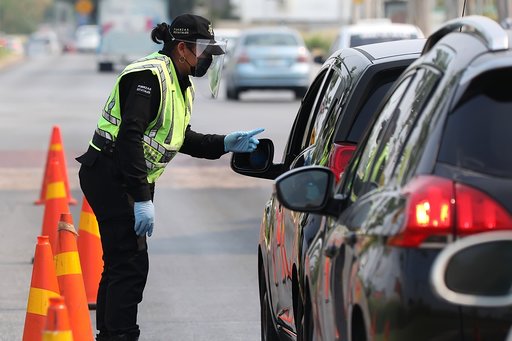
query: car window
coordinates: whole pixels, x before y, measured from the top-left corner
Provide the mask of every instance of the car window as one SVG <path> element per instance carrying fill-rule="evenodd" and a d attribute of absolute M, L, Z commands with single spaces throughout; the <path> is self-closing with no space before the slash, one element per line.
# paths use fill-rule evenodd
<path fill-rule="evenodd" d="M 301 145 L 301 152 L 309 148 L 312 152 L 301 155 L 293 162 L 292 167 L 294 168 L 302 166 L 306 164 L 312 164 L 318 155 L 313 155 L 313 149 L 316 149 L 319 137 L 325 143 L 326 135 L 332 136 L 335 127 L 326 128 L 325 123 L 328 117 L 333 117 L 336 110 L 336 106 L 338 98 L 337 94 L 341 88 L 346 88 L 343 84 L 347 81 L 342 77 L 337 69 L 331 68 L 324 85 L 320 92 L 321 95 L 317 97 L 317 102 L 309 117 L 309 121 L 303 135 L 303 139 Z"/>
<path fill-rule="evenodd" d="M 307 137 L 309 133 L 312 122 L 312 116 L 314 117 L 319 100 L 327 88 L 323 85 L 328 82 L 329 76 L 327 75 L 332 73 L 332 69 L 323 69 L 318 74 L 313 81 L 309 89 L 302 102 L 294 122 L 285 150 L 285 154 L 282 161 L 288 166 L 304 148 L 304 141 L 308 141 Z"/>
<path fill-rule="evenodd" d="M 347 80 L 343 77 L 342 78 L 340 74 L 337 70 L 333 69 L 334 72 L 331 73 L 331 78 L 327 81 L 325 91 L 323 96 L 319 99 L 317 112 L 314 118 L 314 121 L 311 125 L 311 130 L 309 135 L 304 137 L 309 139 L 309 142 L 304 141 L 303 144 L 305 146 L 312 145 L 316 143 L 318 137 L 322 132 L 326 118 L 328 117 L 328 113 L 332 112 L 333 106 L 335 105 L 337 97 L 336 95 L 340 88 L 340 87 L 345 88 Z"/>
<path fill-rule="evenodd" d="M 510 89 L 510 83 L 512 79 L 512 69 L 501 69 L 484 74 L 473 81 L 453 112 L 449 114 L 443 135 L 438 160 L 448 164 L 486 174 L 503 177 L 512 177 L 512 159 L 509 155 L 512 148 L 512 135 L 509 130 L 512 125 L 512 93 Z"/>
<path fill-rule="evenodd" d="M 438 77 L 437 73 L 424 69 L 420 69 L 415 73 L 414 78 L 403 95 L 399 105 L 395 110 L 394 114 L 389 121 L 380 143 L 379 150 L 371 170 L 369 181 L 373 188 L 382 186 L 390 182 L 398 158 L 401 153 L 407 138 L 414 125 L 419 114 L 437 81 Z"/>
<path fill-rule="evenodd" d="M 360 140 L 368 124 L 371 120 L 371 118 L 378 108 L 385 95 L 391 87 L 395 80 L 392 80 L 378 85 L 365 102 L 359 113 L 356 117 L 349 134 L 346 140 L 353 143 L 358 143 Z"/>
<path fill-rule="evenodd" d="M 357 153 L 356 159 L 352 162 L 346 175 L 346 179 L 343 186 L 343 192 L 349 194 L 351 201 L 355 201 L 359 196 L 363 194 L 364 187 L 370 176 L 371 167 L 374 161 L 387 124 L 397 109 L 401 98 L 411 80 L 411 76 L 402 81 L 387 101 L 382 110 L 378 115 L 366 140 L 363 146 L 361 144 L 362 151 Z"/>
<path fill-rule="evenodd" d="M 345 64 L 341 64 L 339 72 L 335 83 L 334 98 L 329 105 L 330 106 L 327 114 L 321 126 L 315 142 L 317 147 L 315 149 L 312 158 L 316 164 L 323 165 L 327 165 L 332 151 L 335 133 L 338 129 L 345 111 L 346 105 L 352 88 L 351 85 L 351 73 L 346 69 Z"/>
<path fill-rule="evenodd" d="M 300 44 L 296 36 L 286 33 L 276 34 L 262 33 L 260 34 L 252 34 L 247 36 L 245 40 L 245 45 L 248 46 L 296 46 Z"/>

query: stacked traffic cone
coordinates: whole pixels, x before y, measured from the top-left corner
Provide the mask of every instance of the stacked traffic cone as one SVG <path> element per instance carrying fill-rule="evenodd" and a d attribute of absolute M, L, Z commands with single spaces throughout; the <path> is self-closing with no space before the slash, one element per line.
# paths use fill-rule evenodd
<path fill-rule="evenodd" d="M 52 130 L 45 168 L 42 184 L 41 188 L 40 197 L 34 204 L 39 205 L 45 203 L 46 197 L 46 192 L 47 188 L 46 184 L 51 175 L 52 170 L 50 166 L 52 160 L 57 160 L 59 163 L 61 169 L 61 173 L 63 177 L 67 199 L 69 204 L 74 205 L 78 203 L 71 195 L 67 172 L 66 159 L 59 126 L 54 126 Z"/>
<path fill-rule="evenodd" d="M 49 236 L 50 243 L 54 251 L 56 250 L 57 236 L 57 228 L 61 214 L 70 212 L 65 191 L 65 186 L 64 181 L 59 164 L 58 160 L 51 160 L 49 170 L 50 175 L 46 184 L 45 199 L 45 207 L 41 235 L 45 235 Z"/>
<path fill-rule="evenodd" d="M 57 297 L 50 298 L 50 303 L 48 309 L 45 327 L 43 334 L 42 341 L 73 341 L 72 331 L 70 325 L 68 311 L 65 302 L 64 297 L 59 296 Z"/>
<path fill-rule="evenodd" d="M 66 304 L 69 310 L 69 315 L 73 337 L 74 341 L 89 341 L 93 340 L 93 334 L 83 279 L 81 270 L 76 238 L 77 234 L 73 225 L 71 213 L 62 214 L 58 226 L 58 237 L 57 250 L 55 253 L 55 260 L 57 277 L 62 296 L 64 296 Z"/>
<path fill-rule="evenodd" d="M 52 251 L 48 236 L 38 236 L 35 252 L 30 291 L 29 292 L 27 308 L 23 336 L 23 341 L 32 341 L 41 340 L 50 298 L 59 296 L 59 289 L 53 257 Z"/>
<path fill-rule="evenodd" d="M 90 309 L 96 309 L 97 293 L 103 267 L 102 252 L 102 248 L 98 223 L 92 209 L 84 196 L 83 200 L 79 224 L 79 235 L 77 239 L 77 243 L 80 260 L 88 303 Z"/>

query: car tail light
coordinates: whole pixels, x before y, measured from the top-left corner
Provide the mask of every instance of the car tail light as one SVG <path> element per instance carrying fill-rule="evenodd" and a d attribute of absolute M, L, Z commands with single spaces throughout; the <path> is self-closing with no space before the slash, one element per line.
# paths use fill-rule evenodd
<path fill-rule="evenodd" d="M 250 59 L 248 55 L 244 52 L 242 52 L 238 57 L 237 62 L 238 64 L 242 64 L 249 63 L 250 61 Z"/>
<path fill-rule="evenodd" d="M 457 229 L 459 234 L 469 234 L 491 230 L 512 229 L 512 218 L 508 212 L 498 203 L 486 194 L 475 189 L 461 184 L 456 184 L 457 216 Z"/>
<path fill-rule="evenodd" d="M 305 49 L 301 49 L 299 52 L 299 54 L 296 61 L 299 63 L 308 63 L 309 61 L 308 55 Z"/>
<path fill-rule="evenodd" d="M 345 143 L 341 144 L 336 144 L 335 142 L 333 151 L 331 154 L 329 161 L 329 167 L 335 175 L 337 181 L 340 179 L 341 175 L 344 171 L 350 160 L 356 148 L 356 144 L 349 144 Z"/>
<path fill-rule="evenodd" d="M 512 229 L 512 217 L 502 206 L 486 194 L 474 188 L 458 183 L 448 179 L 435 176 L 419 176 L 413 180 L 404 188 L 403 193 L 407 198 L 405 227 L 399 235 L 390 238 L 389 243 L 396 246 L 411 247 L 416 247 L 423 243 L 427 238 L 438 236 L 447 236 L 453 233 L 465 235 L 477 233 L 494 229 Z"/>

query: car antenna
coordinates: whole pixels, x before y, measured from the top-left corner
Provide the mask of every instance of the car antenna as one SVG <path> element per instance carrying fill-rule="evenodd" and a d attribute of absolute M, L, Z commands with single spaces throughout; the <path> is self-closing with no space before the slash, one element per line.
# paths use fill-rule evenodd
<path fill-rule="evenodd" d="M 464 17 L 466 8 L 466 4 L 467 0 L 464 0 L 462 12 L 462 17 Z M 459 30 L 461 33 L 462 31 L 462 25 Z"/>

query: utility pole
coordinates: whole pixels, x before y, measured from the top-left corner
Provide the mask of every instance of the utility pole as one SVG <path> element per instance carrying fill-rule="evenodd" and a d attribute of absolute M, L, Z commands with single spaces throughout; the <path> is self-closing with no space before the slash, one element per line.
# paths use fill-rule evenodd
<path fill-rule="evenodd" d="M 464 4 L 464 0 L 445 0 L 444 2 L 446 10 L 446 18 L 447 20 L 455 18 L 461 16 Z"/>
<path fill-rule="evenodd" d="M 432 23 L 431 23 L 433 4 L 433 0 L 409 0 L 411 19 L 412 23 L 416 25 L 423 31 L 425 35 L 431 34 L 431 27 Z"/>
<path fill-rule="evenodd" d="M 512 5 L 508 4 L 507 5 L 508 0 L 497 0 L 497 4 L 498 22 L 502 22 L 504 19 L 512 16 Z"/>

